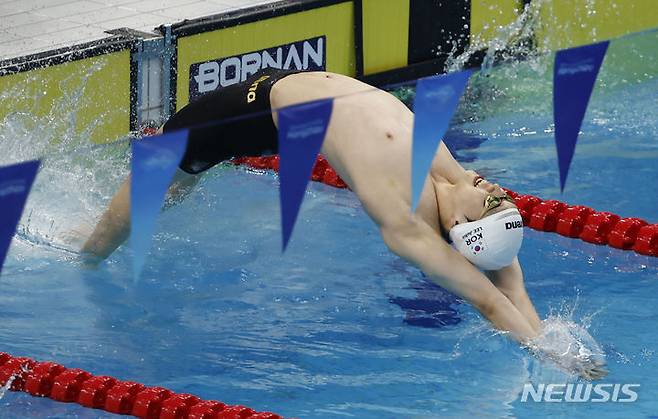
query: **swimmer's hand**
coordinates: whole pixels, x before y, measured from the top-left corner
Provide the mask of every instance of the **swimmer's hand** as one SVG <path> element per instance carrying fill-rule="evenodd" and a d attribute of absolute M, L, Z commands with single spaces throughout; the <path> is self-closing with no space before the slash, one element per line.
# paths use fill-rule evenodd
<path fill-rule="evenodd" d="M 551 348 L 544 348 L 530 344 L 527 348 L 540 359 L 547 359 L 555 363 L 557 367 L 571 374 L 576 375 L 583 379 L 590 381 L 601 379 L 607 375 L 608 371 L 604 360 L 596 357 L 589 353 L 575 354 L 570 351 L 561 353 Z"/>
<path fill-rule="evenodd" d="M 550 316 L 541 323 L 541 334 L 525 342 L 527 349 L 540 359 L 547 359 L 553 363 L 560 369 L 570 374 L 574 374 L 586 380 L 599 380 L 608 374 L 603 353 L 599 346 L 583 327 L 570 320 L 557 316 Z"/>
<path fill-rule="evenodd" d="M 583 379 L 591 381 L 600 379 L 606 376 L 609 372 L 606 367 L 605 361 L 593 358 L 588 358 L 577 363 L 578 368 L 574 370 L 575 374 L 579 375 Z"/>

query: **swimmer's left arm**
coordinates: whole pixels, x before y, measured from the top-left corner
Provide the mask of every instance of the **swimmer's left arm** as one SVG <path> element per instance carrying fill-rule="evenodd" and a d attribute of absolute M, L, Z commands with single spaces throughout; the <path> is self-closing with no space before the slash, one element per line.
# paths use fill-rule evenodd
<path fill-rule="evenodd" d="M 422 221 L 407 216 L 389 224 L 379 224 L 384 241 L 390 250 L 419 268 L 435 283 L 468 301 L 499 330 L 508 331 L 513 338 L 524 345 L 538 334 L 525 318 L 506 296 L 501 293 L 486 277 L 460 254 L 455 251 L 429 226 Z"/>
<path fill-rule="evenodd" d="M 466 176 L 466 171 L 454 158 L 443 141 L 441 141 L 432 163 L 431 171 L 438 174 L 453 183 L 457 183 Z"/>
<path fill-rule="evenodd" d="M 526 318 L 535 331 L 539 332 L 541 328 L 541 321 L 536 311 L 534 306 L 525 289 L 523 273 L 517 257 L 511 265 L 496 271 L 487 271 L 486 273 L 491 281 L 517 308 Z"/>

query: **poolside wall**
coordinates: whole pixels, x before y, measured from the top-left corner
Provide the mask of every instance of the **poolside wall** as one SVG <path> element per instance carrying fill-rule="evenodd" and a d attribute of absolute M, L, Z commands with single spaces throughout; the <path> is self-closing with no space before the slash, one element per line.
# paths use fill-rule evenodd
<path fill-rule="evenodd" d="M 161 36 L 154 39 L 137 34 L 117 36 L 61 50 L 0 62 L 0 121 L 12 113 L 26 112 L 55 121 L 75 118 L 76 132 L 88 134 L 94 142 L 110 141 L 151 120 L 155 122 L 185 105 L 191 97 L 243 78 L 265 61 L 289 63 L 301 69 L 324 69 L 357 77 L 376 85 L 414 79 L 443 71 L 448 56 L 461 53 L 471 46 L 484 46 L 499 35 L 500 28 L 517 20 L 525 6 L 541 0 L 284 0 L 269 4 L 158 27 Z M 542 0 L 533 42 L 542 49 L 549 50 L 584 44 L 658 26 L 654 0 Z M 484 55 L 474 53 L 467 65 L 477 66 Z"/>
<path fill-rule="evenodd" d="M 10 60 L 0 63 L 0 122 L 9 118 L 18 119 L 17 123 L 32 124 L 39 123 L 42 127 L 26 127 L 37 132 L 37 128 L 51 130 L 50 139 L 83 134 L 96 143 L 110 141 L 126 134 L 137 123 L 134 108 L 135 98 L 131 94 L 135 79 L 134 67 L 131 58 L 136 40 L 123 36 L 111 36 L 104 40 Z"/>

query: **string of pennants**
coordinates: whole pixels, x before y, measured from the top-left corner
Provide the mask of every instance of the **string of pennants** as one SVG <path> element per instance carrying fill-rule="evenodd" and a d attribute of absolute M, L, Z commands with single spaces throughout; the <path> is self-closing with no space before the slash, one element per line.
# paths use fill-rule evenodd
<path fill-rule="evenodd" d="M 282 252 L 288 246 L 314 164 L 321 149 L 333 109 L 333 98 L 279 108 L 280 200 L 282 227 Z M 135 278 L 139 277 L 150 247 L 152 233 L 168 187 L 185 151 L 188 135 L 187 129 L 138 140 L 132 143 L 133 154 L 131 180 L 131 226 L 130 245 L 133 251 L 133 270 Z M 553 90 L 555 136 L 561 187 L 563 192 L 580 129 L 595 82 L 609 43 L 609 41 L 558 51 L 555 58 Z M 418 80 L 413 108 L 415 115 L 412 152 L 412 202 L 411 211 L 415 210 L 433 159 L 472 73 L 467 70 Z M 0 264 L 1 268 L 39 166 L 38 160 L 0 168 Z"/>
<path fill-rule="evenodd" d="M 650 224 L 644 220 L 636 217 L 621 217 L 613 213 L 597 210 L 581 205 L 575 205 L 555 200 L 543 200 L 535 196 L 519 194 L 511 190 L 504 188 L 507 194 L 513 199 L 523 219 L 524 226 L 540 231 L 556 233 L 566 237 L 577 238 L 589 243 L 608 246 L 623 250 L 632 250 L 641 255 L 658 257 L 658 224 Z M 341 179 L 323 156 L 319 156 L 313 169 L 312 180 L 337 188 L 348 188 L 347 184 Z M 268 156 L 235 158 L 230 161 L 236 165 L 241 165 L 258 170 L 279 170 L 279 155 Z"/>

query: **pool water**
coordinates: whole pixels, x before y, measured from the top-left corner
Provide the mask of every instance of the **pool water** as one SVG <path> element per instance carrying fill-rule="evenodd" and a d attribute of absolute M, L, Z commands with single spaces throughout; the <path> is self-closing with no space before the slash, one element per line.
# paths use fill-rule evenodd
<path fill-rule="evenodd" d="M 47 131 L 26 130 L 16 116 L 3 124 L 2 140 L 11 146 L 2 164 L 47 154 L 0 278 L 0 350 L 152 385 L 299 418 L 557 417 L 572 418 L 647 417 L 658 414 L 657 337 L 658 259 L 527 229 L 520 255 L 529 294 L 547 324 L 581 336 L 604 353 L 610 372 L 601 382 L 641 384 L 635 403 L 540 403 L 520 401 L 524 383 L 574 383 L 578 380 L 547 362 L 539 361 L 490 327 L 471 306 L 424 280 L 423 274 L 388 251 L 375 227 L 351 192 L 316 183 L 310 184 L 288 251 L 282 256 L 277 175 L 222 164 L 208 172 L 187 200 L 160 215 L 151 253 L 140 280 L 132 280 L 130 250 L 122 247 L 96 271 L 83 270 L 69 252 L 58 249 L 73 229 L 83 229 L 95 219 L 129 168 L 126 142 L 102 147 L 84 146 L 77 137 L 52 146 Z M 545 64 L 537 77 L 531 64 L 515 64 L 513 85 L 504 85 L 505 66 L 472 80 L 468 97 L 479 97 L 478 106 L 464 103 L 446 140 L 465 167 L 474 169 L 513 190 L 658 222 L 658 167 L 658 116 L 655 105 L 658 80 L 654 74 L 620 84 L 606 83 L 594 93 L 564 194 L 560 194 L 550 109 L 550 78 Z M 0 401 L 2 418 L 113 417 L 102 412 L 9 392 Z M 498 92 L 485 99 L 484 92 Z"/>

